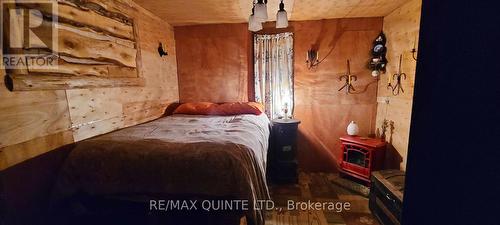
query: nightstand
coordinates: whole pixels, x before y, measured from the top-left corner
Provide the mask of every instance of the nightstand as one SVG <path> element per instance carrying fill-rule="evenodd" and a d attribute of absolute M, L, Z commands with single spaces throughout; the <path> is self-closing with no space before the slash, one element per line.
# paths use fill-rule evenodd
<path fill-rule="evenodd" d="M 271 140 L 271 146 L 269 156 L 268 168 L 271 181 L 278 183 L 297 183 L 298 179 L 298 172 L 297 174 L 298 165 L 296 157 L 297 151 L 297 147 L 296 143 L 298 127 L 300 121 L 295 119 L 272 119 Z"/>

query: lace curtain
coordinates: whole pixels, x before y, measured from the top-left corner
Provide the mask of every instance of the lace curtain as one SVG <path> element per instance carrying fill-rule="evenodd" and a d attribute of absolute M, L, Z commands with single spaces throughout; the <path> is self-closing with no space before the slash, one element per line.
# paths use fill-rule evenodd
<path fill-rule="evenodd" d="M 255 92 L 255 101 L 264 104 L 267 116 L 271 119 L 280 118 L 284 116 L 285 107 L 288 110 L 287 114 L 289 118 L 293 115 L 294 98 L 293 85 L 293 33 L 282 33 L 273 35 L 254 35 L 254 70 Z"/>

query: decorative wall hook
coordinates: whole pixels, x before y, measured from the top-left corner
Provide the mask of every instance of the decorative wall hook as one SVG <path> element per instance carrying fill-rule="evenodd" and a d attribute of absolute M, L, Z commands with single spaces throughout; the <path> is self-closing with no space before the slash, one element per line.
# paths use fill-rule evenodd
<path fill-rule="evenodd" d="M 389 77 L 388 81 L 387 88 L 388 89 L 392 91 L 393 89 L 391 78 L 392 77 L 388 76 Z"/>
<path fill-rule="evenodd" d="M 412 57 L 416 62 L 417 60 L 417 59 L 415 55 L 417 52 L 417 51 L 414 47 L 411 51 L 412 55 Z"/>
<path fill-rule="evenodd" d="M 417 60 L 417 58 L 415 54 L 417 53 L 416 47 L 417 39 L 415 36 L 414 45 L 411 51 L 412 55 L 412 57 L 416 62 Z"/>
<path fill-rule="evenodd" d="M 400 90 L 403 94 L 404 93 L 404 89 L 403 89 L 401 84 L 401 80 L 404 79 L 406 80 L 407 75 L 401 71 L 402 57 L 402 55 L 400 55 L 399 60 L 399 64 L 398 73 L 394 74 L 393 73 L 393 78 L 396 82 L 393 88 L 392 87 L 392 92 L 395 96 L 400 94 Z"/>
<path fill-rule="evenodd" d="M 166 56 L 169 54 L 165 51 L 164 50 L 161 42 L 159 42 L 158 52 L 161 58 L 162 57 L 165 55 Z"/>
<path fill-rule="evenodd" d="M 350 62 L 351 61 L 347 60 L 347 73 L 339 77 L 339 79 L 341 82 L 344 77 L 345 81 L 345 84 L 337 91 L 340 91 L 345 88 L 346 90 L 346 94 L 347 94 L 351 93 L 351 89 L 352 91 L 356 91 L 352 85 L 353 81 L 357 81 L 357 76 L 353 75 L 351 75 L 350 68 Z"/>

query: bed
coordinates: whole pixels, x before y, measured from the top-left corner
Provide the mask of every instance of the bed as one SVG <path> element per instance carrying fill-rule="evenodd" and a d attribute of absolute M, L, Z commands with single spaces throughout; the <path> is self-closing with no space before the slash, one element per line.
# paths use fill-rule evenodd
<path fill-rule="evenodd" d="M 263 113 L 259 115 L 250 114 L 227 116 L 188 115 L 176 114 L 79 142 L 69 155 L 64 164 L 54 190 L 53 201 L 56 202 L 82 192 L 92 195 L 111 196 L 141 195 L 156 196 L 191 194 L 205 196 L 230 196 L 236 199 L 248 199 L 250 203 L 260 200 L 270 199 L 265 177 L 265 173 L 269 133 L 269 118 Z M 263 212 L 256 210 L 250 210 L 245 214 L 251 223 L 264 224 Z"/>

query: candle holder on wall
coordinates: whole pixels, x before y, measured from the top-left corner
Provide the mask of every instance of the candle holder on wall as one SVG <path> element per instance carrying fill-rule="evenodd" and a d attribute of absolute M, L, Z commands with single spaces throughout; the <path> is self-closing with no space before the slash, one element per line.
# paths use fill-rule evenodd
<path fill-rule="evenodd" d="M 395 84 L 392 88 L 392 94 L 395 96 L 399 95 L 400 93 L 404 93 L 404 90 L 401 83 L 402 79 L 406 80 L 407 76 L 404 72 L 403 74 L 401 70 L 402 60 L 402 55 L 400 55 L 399 60 L 398 73 L 394 74 L 393 75 L 393 79 L 396 83 Z"/>
<path fill-rule="evenodd" d="M 417 58 L 415 54 L 417 53 L 416 47 L 417 39 L 415 36 L 414 45 L 411 51 L 410 52 L 412 53 L 412 57 L 416 62 L 417 60 Z"/>
<path fill-rule="evenodd" d="M 319 58 L 319 53 L 317 50 L 311 49 L 307 51 L 306 56 L 306 60 L 307 68 L 310 69 L 317 67 L 320 63 Z"/>
<path fill-rule="evenodd" d="M 342 81 L 342 79 L 345 79 L 345 84 L 337 91 L 340 91 L 344 89 L 346 90 L 346 94 L 347 94 L 351 93 L 351 89 L 352 91 L 356 91 L 352 84 L 354 82 L 352 81 L 357 81 L 357 76 L 351 74 L 350 69 L 350 62 L 351 61 L 347 60 L 347 73 L 339 77 L 339 80 Z"/>

